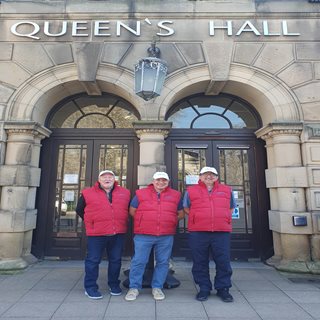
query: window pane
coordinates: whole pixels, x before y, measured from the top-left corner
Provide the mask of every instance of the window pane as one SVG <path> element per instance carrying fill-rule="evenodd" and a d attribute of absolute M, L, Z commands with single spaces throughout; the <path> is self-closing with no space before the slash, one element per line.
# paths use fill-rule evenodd
<path fill-rule="evenodd" d="M 189 128 L 191 127 L 191 123 L 192 121 L 197 115 L 196 113 L 192 108 L 188 107 L 188 108 L 176 110 L 178 111 L 168 118 L 168 122 L 169 121 L 173 122 L 173 128 Z"/>
<path fill-rule="evenodd" d="M 78 97 L 72 97 L 61 105 L 50 119 L 49 124 L 49 128 L 132 128 L 132 122 L 139 120 L 137 111 L 126 101 L 118 97 L 111 95 L 106 95 L 106 94 L 99 97 L 90 97 L 86 95 Z"/>
<path fill-rule="evenodd" d="M 228 110 L 227 112 L 226 110 L 225 116 L 231 121 L 233 129 L 238 129 L 245 128 L 246 126 L 245 122 L 239 116 L 239 115 L 233 112 Z"/>
<path fill-rule="evenodd" d="M 126 187 L 127 181 L 127 174 L 128 152 L 128 145 L 123 144 L 115 145 L 117 144 L 112 145 L 108 145 L 100 144 L 99 161 L 99 171 L 107 169 L 112 168 L 116 176 L 116 180 L 118 181 L 121 186 Z"/>
<path fill-rule="evenodd" d="M 250 129 L 255 129 L 259 128 L 259 121 L 257 117 L 251 109 L 251 107 L 243 102 L 243 100 L 224 94 L 217 96 L 208 96 L 200 95 L 184 99 L 179 102 L 169 111 L 167 120 L 173 122 L 173 128 L 197 128 L 226 129 L 230 128 L 235 129 L 241 129 L 245 128 Z"/>
<path fill-rule="evenodd" d="M 116 128 L 132 128 L 132 122 L 136 121 L 137 119 L 132 112 L 124 109 L 122 109 L 119 107 L 115 107 L 109 114 L 109 115 L 113 120 L 115 123 Z"/>
<path fill-rule="evenodd" d="M 114 128 L 114 126 L 111 120 L 107 117 L 103 115 L 99 114 L 92 114 L 87 116 L 86 116 L 79 121 L 76 125 L 76 128 Z"/>
<path fill-rule="evenodd" d="M 205 115 L 204 115 L 195 120 L 193 124 L 192 123 L 192 128 L 221 128 L 226 129 L 230 128 L 230 126 L 226 119 L 220 116 L 212 114 L 207 114 Z"/>
<path fill-rule="evenodd" d="M 248 150 L 238 149 L 219 149 L 220 182 L 227 184 L 232 187 L 233 192 L 237 205 L 234 212 L 232 225 L 233 225 L 233 233 L 245 233 L 249 234 L 252 233 L 252 220 L 251 199 L 249 177 L 248 154 Z"/>
<path fill-rule="evenodd" d="M 82 221 L 76 214 L 75 209 L 80 194 L 81 186 L 84 182 L 85 178 L 85 174 L 87 145 L 60 145 L 59 148 L 58 167 L 56 181 L 56 193 L 53 218 L 53 232 L 56 237 L 77 237 L 82 231 Z"/>
<path fill-rule="evenodd" d="M 225 110 L 225 108 L 217 105 L 203 104 L 203 103 L 199 105 L 195 105 L 196 110 L 200 113 L 198 114 L 210 113 L 223 114 Z"/>
<path fill-rule="evenodd" d="M 196 184 L 198 180 L 199 176 L 200 169 L 206 165 L 205 149 L 178 149 L 178 190 L 183 193 L 184 193 L 188 185 Z M 178 226 L 177 233 L 186 233 L 187 231 L 188 216 L 186 214 L 185 218 L 179 221 Z"/>
<path fill-rule="evenodd" d="M 246 127 L 250 129 L 254 129 L 257 128 L 257 122 L 255 118 L 251 112 L 244 106 L 242 102 L 234 101 L 230 107 L 229 109 L 237 118 L 234 119 L 235 123 L 234 128 L 238 128 L 238 124 L 237 126 L 236 123 L 239 123 L 239 128 L 243 128 Z"/>

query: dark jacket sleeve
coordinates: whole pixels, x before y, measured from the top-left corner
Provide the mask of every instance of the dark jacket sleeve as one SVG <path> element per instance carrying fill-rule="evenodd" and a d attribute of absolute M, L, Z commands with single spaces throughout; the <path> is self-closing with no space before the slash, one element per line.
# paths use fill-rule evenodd
<path fill-rule="evenodd" d="M 86 204 L 84 197 L 83 198 L 82 194 L 78 200 L 76 209 L 76 213 L 83 219 L 84 219 L 84 216 L 85 212 L 84 211 Z"/>

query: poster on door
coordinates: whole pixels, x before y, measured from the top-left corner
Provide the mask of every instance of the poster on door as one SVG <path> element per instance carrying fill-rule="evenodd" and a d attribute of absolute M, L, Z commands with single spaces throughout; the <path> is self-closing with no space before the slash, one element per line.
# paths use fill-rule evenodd
<path fill-rule="evenodd" d="M 78 174 L 64 174 L 63 183 L 66 184 L 77 184 L 79 179 L 79 178 Z"/>
<path fill-rule="evenodd" d="M 199 175 L 188 175 L 185 177 L 185 181 L 186 185 L 194 185 L 198 183 L 199 179 Z"/>
<path fill-rule="evenodd" d="M 232 213 L 232 219 L 240 219 L 240 215 L 239 208 L 237 207 L 235 208 L 234 209 Z"/>

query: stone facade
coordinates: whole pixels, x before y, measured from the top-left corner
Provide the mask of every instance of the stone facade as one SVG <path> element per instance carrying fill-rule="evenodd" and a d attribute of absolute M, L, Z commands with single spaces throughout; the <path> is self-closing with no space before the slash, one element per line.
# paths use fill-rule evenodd
<path fill-rule="evenodd" d="M 320 273 L 320 61 L 319 28 L 320 4 L 302 0 L 266 1 L 255 0 L 211 1 L 166 0 L 162 1 L 129 0 L 107 1 L 60 0 L 52 1 L 21 1 L 7 0 L 0 3 L 0 148 L 1 152 L 0 183 L 1 194 L 0 211 L 0 269 L 17 269 L 25 267 L 30 260 L 32 232 L 36 225 L 35 195 L 40 179 L 39 159 L 42 139 L 51 135 L 45 124 L 45 120 L 52 107 L 64 98 L 84 91 L 91 95 L 99 95 L 103 92 L 111 92 L 129 101 L 140 114 L 141 121 L 133 124 L 140 141 L 140 163 L 138 169 L 138 185 L 145 185 L 154 170 L 165 169 L 164 152 L 165 138 L 172 125 L 164 121 L 166 113 L 175 102 L 191 94 L 203 92 L 210 96 L 224 92 L 240 97 L 255 107 L 263 122 L 263 127 L 256 132 L 257 137 L 266 141 L 268 168 L 266 172 L 267 187 L 270 191 L 269 221 L 273 236 L 275 256 L 268 261 L 283 270 Z M 137 60 L 144 56 L 154 36 L 161 51 L 161 58 L 168 61 L 168 74 L 161 96 L 146 103 L 135 95 L 133 87 L 133 67 Z M 297 227 L 292 224 L 292 216 L 304 216 L 307 221 L 307 226 Z"/>

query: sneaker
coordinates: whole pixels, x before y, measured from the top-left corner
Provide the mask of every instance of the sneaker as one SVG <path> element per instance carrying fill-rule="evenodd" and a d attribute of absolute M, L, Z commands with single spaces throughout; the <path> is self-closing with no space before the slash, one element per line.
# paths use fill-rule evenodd
<path fill-rule="evenodd" d="M 229 289 L 227 288 L 223 288 L 221 289 L 217 289 L 217 296 L 219 296 L 223 302 L 233 302 L 233 298 L 231 294 L 229 293 Z"/>
<path fill-rule="evenodd" d="M 122 288 L 121 290 L 120 286 L 116 286 L 118 287 L 113 287 L 109 289 L 110 293 L 110 295 L 114 296 L 118 296 L 122 294 Z"/>
<path fill-rule="evenodd" d="M 125 297 L 125 300 L 128 301 L 133 301 L 137 299 L 135 298 L 137 298 L 139 294 L 139 290 L 135 288 L 130 288 L 127 293 Z"/>
<path fill-rule="evenodd" d="M 89 297 L 91 299 L 96 299 L 94 300 L 102 299 L 103 297 L 101 293 L 97 290 L 93 289 L 86 289 L 85 291 L 85 295 Z"/>
<path fill-rule="evenodd" d="M 204 301 L 208 300 L 208 298 L 210 294 L 210 292 L 208 291 L 199 291 L 196 296 L 196 300 L 200 301 Z"/>
<path fill-rule="evenodd" d="M 164 300 L 165 298 L 165 296 L 162 290 L 163 289 L 157 288 L 153 288 L 152 291 L 153 298 L 156 300 Z"/>

